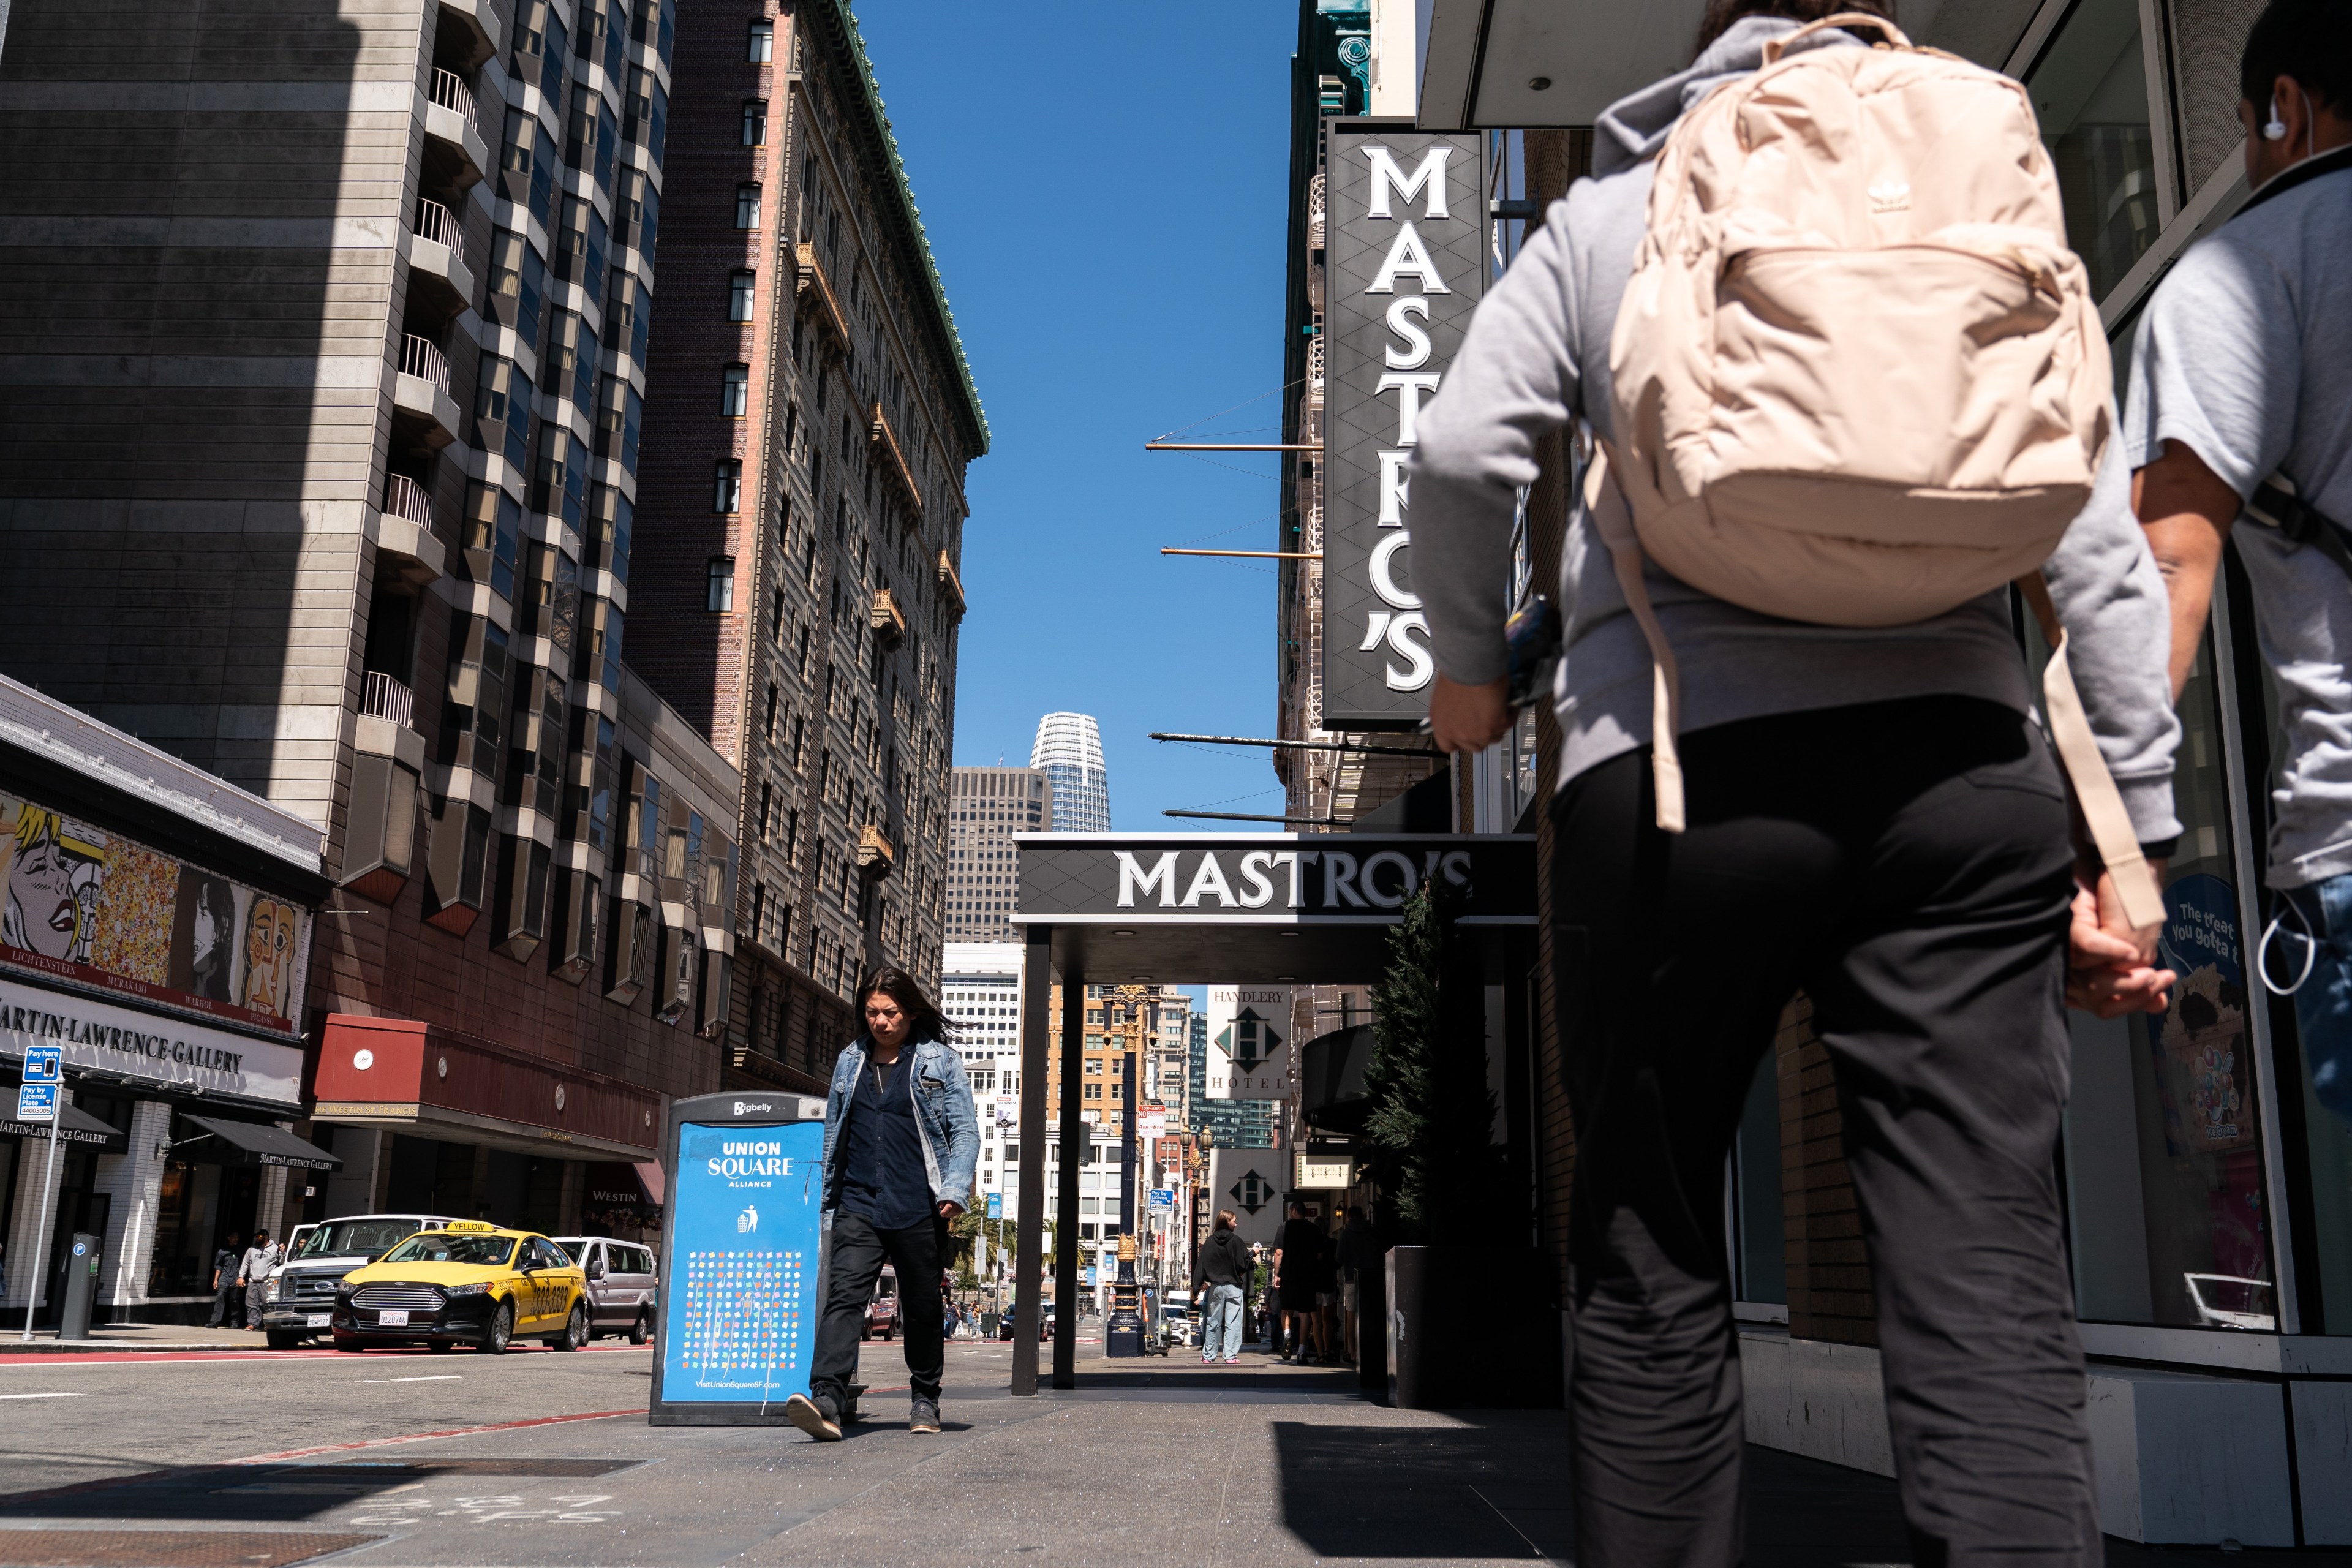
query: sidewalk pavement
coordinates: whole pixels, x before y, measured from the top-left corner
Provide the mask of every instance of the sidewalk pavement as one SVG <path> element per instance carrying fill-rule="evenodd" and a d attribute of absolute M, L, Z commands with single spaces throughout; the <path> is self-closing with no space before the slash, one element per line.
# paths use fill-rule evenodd
<path fill-rule="evenodd" d="M 21 1309 L 13 1323 L 0 1311 L 0 1353 L 121 1353 L 126 1352 L 174 1352 L 266 1350 L 268 1342 L 263 1331 L 177 1324 L 122 1323 L 92 1324 L 88 1340 L 59 1342 L 55 1326 L 37 1327 L 30 1342 L 24 1341 Z"/>

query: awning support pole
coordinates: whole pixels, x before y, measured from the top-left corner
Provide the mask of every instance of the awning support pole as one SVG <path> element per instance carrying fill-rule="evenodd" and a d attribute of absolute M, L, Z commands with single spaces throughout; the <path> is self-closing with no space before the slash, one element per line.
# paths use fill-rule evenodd
<path fill-rule="evenodd" d="M 1042 1320 L 1042 1236 L 1045 1209 L 1047 1052 L 1052 973 L 1052 926 L 1040 924 L 1027 928 L 1021 998 L 1021 1079 L 1017 1135 L 1024 1156 L 1020 1163 L 1015 1204 L 1016 1226 L 1013 1284 L 1014 1307 L 1011 1391 L 1015 1396 L 1034 1396 L 1038 1384 L 1038 1346 Z"/>
<path fill-rule="evenodd" d="M 1086 1000 L 1085 976 L 1076 964 L 1066 967 L 1062 977 L 1063 1004 L 1060 1034 L 1061 1089 L 1059 1117 L 1060 1165 L 1056 1227 L 1056 1304 L 1053 1384 L 1055 1389 L 1074 1389 L 1082 1247 L 1079 1220 L 1080 1166 L 1091 1152 L 1091 1131 L 1082 1119 Z"/>

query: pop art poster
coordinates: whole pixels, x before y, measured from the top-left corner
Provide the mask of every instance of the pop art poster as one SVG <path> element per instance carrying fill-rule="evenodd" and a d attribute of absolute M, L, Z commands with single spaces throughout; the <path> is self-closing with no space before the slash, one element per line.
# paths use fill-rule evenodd
<path fill-rule="evenodd" d="M 0 794 L 0 965 L 67 979 L 210 1017 L 290 1034 L 294 1026 L 307 913 L 298 906 L 193 866 L 35 802 Z"/>
<path fill-rule="evenodd" d="M 2174 1157 L 2213 1153 L 2237 1148 L 2252 1135 L 2246 1050 L 2245 995 L 2234 889 L 2229 882 L 2208 874 L 2180 878 L 2165 891 L 2167 919 L 2160 941 L 2160 962 L 2180 975 L 2161 1024 L 2151 1032 L 2168 1151 Z"/>

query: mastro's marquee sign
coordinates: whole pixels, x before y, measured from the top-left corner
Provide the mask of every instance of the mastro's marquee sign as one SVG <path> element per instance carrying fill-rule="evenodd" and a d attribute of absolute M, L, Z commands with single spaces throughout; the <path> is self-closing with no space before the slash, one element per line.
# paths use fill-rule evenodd
<path fill-rule="evenodd" d="M 1422 718 L 1435 671 L 1426 620 L 1409 570 L 1411 511 L 1404 466 L 1415 445 L 1418 412 L 1438 388 L 1480 299 L 1488 269 L 1488 224 L 1480 134 L 1419 132 L 1407 119 L 1329 120 L 1327 161 L 1326 423 L 1324 461 L 1324 724 L 1333 731 L 1405 727 Z"/>

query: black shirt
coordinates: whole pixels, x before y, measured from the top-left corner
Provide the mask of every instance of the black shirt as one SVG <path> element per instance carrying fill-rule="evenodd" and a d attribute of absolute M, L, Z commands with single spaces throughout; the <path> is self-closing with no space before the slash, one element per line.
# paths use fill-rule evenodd
<path fill-rule="evenodd" d="M 1323 1232 L 1314 1221 L 1303 1217 L 1287 1220 L 1281 1234 L 1282 1267 L 1281 1271 L 1286 1286 L 1294 1289 L 1318 1289 L 1319 1261 L 1325 1240 Z"/>
<path fill-rule="evenodd" d="M 912 1046 L 902 1048 L 895 1064 L 885 1068 L 868 1058 L 858 1075 L 857 1087 L 844 1117 L 843 1186 L 840 1211 L 865 1216 L 877 1230 L 905 1229 L 924 1223 L 933 1213 L 929 1183 L 911 1094 Z"/>

